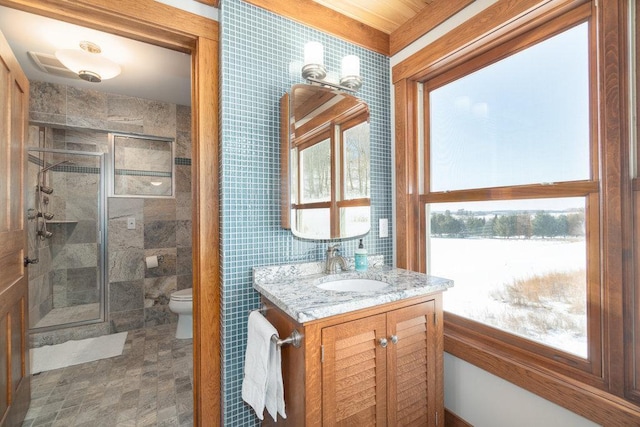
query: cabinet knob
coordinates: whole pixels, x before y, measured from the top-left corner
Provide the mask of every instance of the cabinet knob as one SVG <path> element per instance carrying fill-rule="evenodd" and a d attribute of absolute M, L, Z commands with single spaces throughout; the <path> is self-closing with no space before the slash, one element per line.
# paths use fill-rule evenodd
<path fill-rule="evenodd" d="M 397 344 L 398 340 L 398 336 L 394 335 L 391 335 L 390 339 L 393 344 Z"/>
<path fill-rule="evenodd" d="M 380 340 L 379 338 L 379 343 L 381 347 L 386 348 L 388 344 L 388 342 L 386 338 L 381 338 Z"/>

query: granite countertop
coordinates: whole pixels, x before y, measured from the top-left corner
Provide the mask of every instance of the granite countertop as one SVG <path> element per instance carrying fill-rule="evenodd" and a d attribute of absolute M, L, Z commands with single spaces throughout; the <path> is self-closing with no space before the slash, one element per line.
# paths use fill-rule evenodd
<path fill-rule="evenodd" d="M 366 272 L 356 272 L 353 268 L 353 259 L 347 259 L 350 270 L 335 274 L 323 274 L 324 262 L 304 263 L 254 268 L 254 289 L 298 322 L 303 323 L 412 297 L 443 291 L 454 285 L 452 280 L 437 277 L 402 269 L 382 265 L 382 256 L 369 256 L 370 266 Z M 316 286 L 321 283 L 352 278 L 380 280 L 390 285 L 378 291 L 357 292 L 323 290 Z"/>

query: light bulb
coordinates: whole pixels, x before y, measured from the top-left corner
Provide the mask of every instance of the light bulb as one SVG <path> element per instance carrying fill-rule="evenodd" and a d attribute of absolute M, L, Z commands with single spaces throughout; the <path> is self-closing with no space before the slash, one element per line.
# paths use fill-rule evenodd
<path fill-rule="evenodd" d="M 320 65 L 324 65 L 323 47 L 321 43 L 312 41 L 305 44 L 304 54 L 305 62 L 304 60 L 305 65 L 311 64 Z"/>
<path fill-rule="evenodd" d="M 341 65 L 341 77 L 360 76 L 360 61 L 358 57 L 354 55 L 348 55 L 342 58 Z"/>

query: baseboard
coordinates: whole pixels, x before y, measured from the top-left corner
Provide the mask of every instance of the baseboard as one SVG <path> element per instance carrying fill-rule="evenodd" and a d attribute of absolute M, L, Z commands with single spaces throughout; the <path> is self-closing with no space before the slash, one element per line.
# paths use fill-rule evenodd
<path fill-rule="evenodd" d="M 473 427 L 472 425 L 464 420 L 454 413 L 449 410 L 445 408 L 445 427 Z"/>

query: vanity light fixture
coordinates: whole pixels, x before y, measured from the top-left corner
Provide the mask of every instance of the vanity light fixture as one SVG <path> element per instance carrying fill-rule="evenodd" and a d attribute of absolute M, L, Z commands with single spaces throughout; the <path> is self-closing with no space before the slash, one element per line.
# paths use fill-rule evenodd
<path fill-rule="evenodd" d="M 356 92 L 362 85 L 362 79 L 360 75 L 360 61 L 358 57 L 354 55 L 348 55 L 343 58 L 341 62 L 341 73 L 340 84 L 337 84 L 323 80 L 327 74 L 324 62 L 323 47 L 321 43 L 313 41 L 305 44 L 304 53 L 304 64 L 302 68 L 302 77 L 311 82 L 340 89 L 351 92 Z"/>
<path fill-rule="evenodd" d="M 82 79 L 91 82 L 98 83 L 102 81 L 116 77 L 121 73 L 121 67 L 116 63 L 101 55 L 101 49 L 97 44 L 87 41 L 83 41 L 79 43 L 80 49 L 63 49 L 55 52 L 56 58 L 66 67 L 77 74 Z"/>

